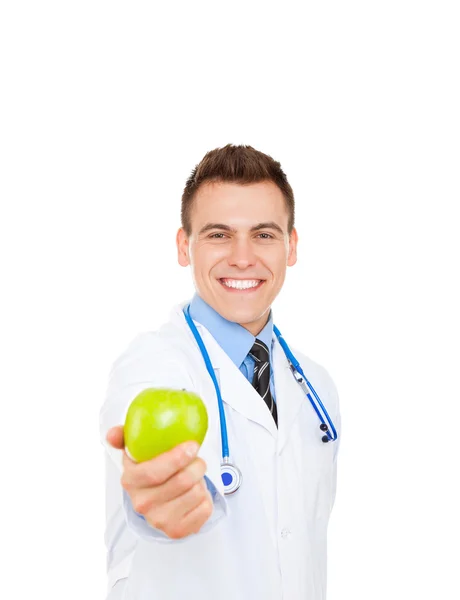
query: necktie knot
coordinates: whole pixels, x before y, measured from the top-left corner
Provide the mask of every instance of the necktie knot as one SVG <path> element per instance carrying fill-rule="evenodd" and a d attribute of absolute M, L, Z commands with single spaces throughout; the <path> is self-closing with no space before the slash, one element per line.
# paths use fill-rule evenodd
<path fill-rule="evenodd" d="M 265 343 L 258 339 L 256 339 L 254 344 L 251 349 L 250 353 L 254 358 L 258 362 L 269 362 L 269 351 Z"/>

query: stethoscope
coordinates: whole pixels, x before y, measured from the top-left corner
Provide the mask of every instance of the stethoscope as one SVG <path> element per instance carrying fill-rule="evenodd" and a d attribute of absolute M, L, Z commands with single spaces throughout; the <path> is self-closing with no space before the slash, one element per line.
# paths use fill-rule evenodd
<path fill-rule="evenodd" d="M 210 376 L 214 384 L 218 401 L 219 408 L 222 448 L 221 476 L 224 487 L 224 495 L 230 495 L 237 491 L 241 485 L 243 477 L 238 467 L 230 462 L 225 412 L 219 386 L 215 374 L 210 358 L 203 341 L 190 315 L 190 304 L 183 309 L 186 320 L 198 345 Z M 277 327 L 272 326 L 277 338 L 284 351 L 294 377 L 299 384 L 310 401 L 321 423 L 320 430 L 326 434 L 322 436 L 322 442 L 326 443 L 337 439 L 336 429 L 327 411 L 313 387 L 305 376 L 299 363 L 292 353 Z M 310 392 L 311 391 L 318 402 L 332 430 L 332 436 L 328 426 L 325 422 L 321 413 Z"/>

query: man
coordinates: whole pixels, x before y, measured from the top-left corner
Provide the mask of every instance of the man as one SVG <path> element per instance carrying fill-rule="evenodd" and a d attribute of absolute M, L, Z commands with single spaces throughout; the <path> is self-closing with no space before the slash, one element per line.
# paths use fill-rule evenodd
<path fill-rule="evenodd" d="M 208 152 L 189 177 L 182 198 L 182 225 L 177 234 L 178 262 L 191 267 L 196 293 L 191 302 L 174 308 L 170 321 L 157 331 L 139 335 L 113 364 L 105 402 L 101 411 L 101 435 L 107 449 L 107 545 L 110 600 L 199 600 L 323 600 L 326 596 L 326 542 L 328 521 L 335 498 L 338 440 L 323 444 L 318 416 L 293 375 L 274 328 L 271 305 L 283 286 L 287 267 L 296 264 L 297 233 L 294 224 L 294 195 L 280 164 L 251 146 L 228 146 Z M 208 411 L 209 428 L 202 446 L 187 442 L 149 461 L 135 464 L 124 451 L 122 425 L 130 402 L 143 388 L 164 387 L 193 390 L 204 400 Z M 327 371 L 294 349 L 293 353 L 329 413 L 340 439 L 340 415 L 336 389 Z M 217 391 L 223 398 L 231 462 L 242 471 L 242 484 L 233 494 L 226 494 L 221 472 L 222 450 Z M 184 312 L 187 308 L 208 353 L 213 371 L 209 371 Z"/>

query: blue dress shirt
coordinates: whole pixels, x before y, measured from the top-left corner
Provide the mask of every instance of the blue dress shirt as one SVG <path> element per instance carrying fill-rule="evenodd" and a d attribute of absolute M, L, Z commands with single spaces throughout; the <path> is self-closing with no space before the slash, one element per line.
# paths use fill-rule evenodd
<path fill-rule="evenodd" d="M 195 294 L 190 304 L 190 314 L 193 319 L 205 327 L 211 334 L 219 345 L 252 385 L 255 361 L 249 354 L 256 339 L 249 331 L 239 324 L 227 320 L 218 313 L 199 296 Z M 265 343 L 269 351 L 270 364 L 272 364 L 273 334 L 273 319 L 270 311 L 269 321 L 256 338 Z M 275 401 L 273 370 L 270 365 L 270 391 Z"/>

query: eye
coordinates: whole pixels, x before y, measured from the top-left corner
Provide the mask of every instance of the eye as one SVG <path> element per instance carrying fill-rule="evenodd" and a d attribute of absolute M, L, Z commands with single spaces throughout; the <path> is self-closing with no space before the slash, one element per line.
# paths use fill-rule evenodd
<path fill-rule="evenodd" d="M 223 239 L 223 238 L 225 234 L 221 233 L 215 233 L 208 236 L 208 237 L 212 239 Z M 217 236 L 221 236 L 222 237 L 217 237 Z"/>
<path fill-rule="evenodd" d="M 273 239 L 273 236 L 271 234 L 265 233 L 260 233 L 259 236 L 265 236 L 263 237 L 261 238 L 263 239 Z"/>

